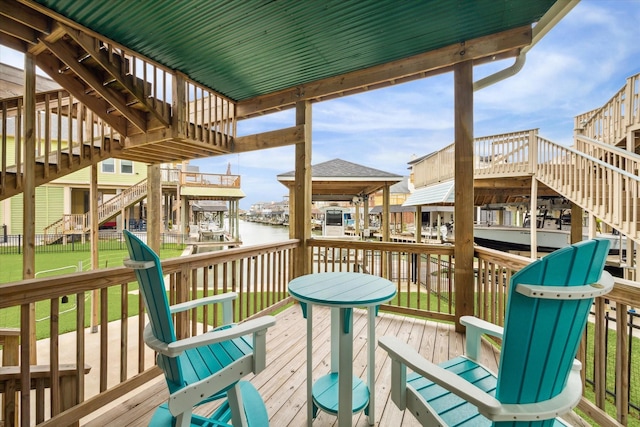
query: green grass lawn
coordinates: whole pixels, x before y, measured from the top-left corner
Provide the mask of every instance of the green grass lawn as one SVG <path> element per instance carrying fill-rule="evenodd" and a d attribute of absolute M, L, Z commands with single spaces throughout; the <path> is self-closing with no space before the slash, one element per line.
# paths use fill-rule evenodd
<path fill-rule="evenodd" d="M 43 277 L 48 277 L 56 275 L 73 273 L 82 266 L 83 271 L 89 270 L 91 265 L 91 253 L 88 251 L 81 251 L 54 253 L 36 253 L 35 258 L 35 270 L 38 278 Z M 22 280 L 22 254 L 16 255 L 0 255 L 0 284 Z M 129 258 L 126 249 L 120 250 L 99 251 L 99 259 L 98 266 L 101 268 L 121 266 L 123 258 Z M 183 248 L 175 249 L 161 249 L 159 256 L 163 259 L 176 257 L 181 255 Z"/>

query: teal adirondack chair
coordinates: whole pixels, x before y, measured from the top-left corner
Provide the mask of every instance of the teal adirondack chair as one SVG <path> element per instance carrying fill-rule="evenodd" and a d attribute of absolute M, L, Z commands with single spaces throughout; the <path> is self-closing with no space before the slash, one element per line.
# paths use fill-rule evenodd
<path fill-rule="evenodd" d="M 249 426 L 260 427 L 268 425 L 268 416 L 263 400 L 253 385 L 240 379 L 252 372 L 257 373 L 263 370 L 266 364 L 266 330 L 275 324 L 273 316 L 265 316 L 236 325 L 232 324 L 232 300 L 236 297 L 236 293 L 227 293 L 169 306 L 159 257 L 145 243 L 128 231 L 123 231 L 130 259 L 125 260 L 125 265 L 135 270 L 149 321 L 144 330 L 144 342 L 157 353 L 157 364 L 163 370 L 170 395 L 168 402 L 157 409 L 149 425 L 154 426 L 227 426 Z M 224 326 L 197 336 L 177 340 L 172 319 L 172 314 L 214 303 L 222 304 Z M 208 418 L 191 413 L 194 406 L 218 399 L 225 399 L 218 409 Z"/>
<path fill-rule="evenodd" d="M 470 316 L 463 316 L 460 321 L 466 328 L 466 354 L 441 364 L 436 365 L 422 358 L 412 347 L 394 337 L 382 337 L 378 342 L 389 354 L 392 360 L 392 400 L 402 410 L 409 409 L 423 426 L 559 426 L 566 425 L 558 417 L 572 410 L 578 403 L 582 394 L 581 365 L 575 358 L 594 297 L 605 294 L 613 288 L 613 278 L 603 270 L 609 246 L 607 240 L 593 239 L 558 250 L 527 266 L 513 276 L 510 283 L 504 328 Z M 480 341 L 483 333 L 503 339 L 497 376 L 479 363 Z M 407 376 L 407 367 L 414 371 Z"/>

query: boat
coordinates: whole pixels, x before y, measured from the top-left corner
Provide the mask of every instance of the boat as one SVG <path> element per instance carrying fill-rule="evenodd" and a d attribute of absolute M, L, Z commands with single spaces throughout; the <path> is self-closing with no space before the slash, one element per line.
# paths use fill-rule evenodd
<path fill-rule="evenodd" d="M 527 215 L 521 226 L 490 225 L 492 224 L 482 225 L 478 224 L 474 226 L 474 242 L 481 246 L 504 251 L 530 251 L 531 245 L 531 232 L 529 215 Z M 570 215 L 565 215 L 561 212 L 559 217 L 552 217 L 549 210 L 543 209 L 537 215 L 536 232 L 537 252 L 551 252 L 570 245 L 571 241 L 570 231 L 571 223 Z M 626 237 L 614 231 L 610 233 L 597 231 L 596 237 L 610 240 L 610 255 L 618 254 L 626 249 Z M 583 227 L 583 241 L 588 239 L 588 230 Z"/>

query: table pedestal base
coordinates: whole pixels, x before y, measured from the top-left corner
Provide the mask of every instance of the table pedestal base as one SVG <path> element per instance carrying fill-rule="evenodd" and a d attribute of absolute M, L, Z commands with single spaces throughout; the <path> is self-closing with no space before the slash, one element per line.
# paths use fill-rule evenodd
<path fill-rule="evenodd" d="M 339 377 L 338 373 L 331 373 L 318 379 L 313 385 L 312 392 L 314 406 L 313 419 L 317 414 L 317 408 L 337 416 L 338 413 L 339 401 L 338 397 L 339 395 Z M 365 382 L 353 375 L 353 393 L 352 414 L 358 413 L 364 409 L 368 416 L 369 390 Z"/>

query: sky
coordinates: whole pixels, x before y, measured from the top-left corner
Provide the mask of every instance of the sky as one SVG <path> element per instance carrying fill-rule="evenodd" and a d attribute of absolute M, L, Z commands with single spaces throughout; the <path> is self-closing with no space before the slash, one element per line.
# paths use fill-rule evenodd
<path fill-rule="evenodd" d="M 518 74 L 474 93 L 474 135 L 481 136 L 539 128 L 540 136 L 565 145 L 572 145 L 573 119 L 577 115 L 602 106 L 625 84 L 626 78 L 640 72 L 640 0 L 583 0 L 529 51 L 523 68 Z M 402 176 L 409 175 L 408 163 L 415 156 L 419 157 L 436 151 L 452 143 L 454 134 L 453 73 L 441 75 L 323 102 L 312 104 L 312 165 L 337 158 Z M 277 181 L 277 175 L 291 171 L 295 168 L 294 146 L 213 157 L 190 162 L 205 173 L 225 173 L 229 163 L 233 174 L 241 175 L 242 189 L 246 196 L 240 203 L 240 209 L 248 209 L 254 203 L 282 201 L 288 193 L 286 187 Z M 242 136 L 293 126 L 295 122 L 295 109 L 238 122 L 238 135 Z M 474 68 L 474 81 L 509 66 L 513 63 L 513 59 Z M 0 48 L 2 62 L 12 63 L 11 52 Z M 22 66 L 22 59 L 18 59 L 16 66 Z"/>

